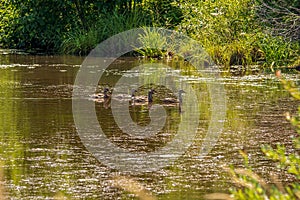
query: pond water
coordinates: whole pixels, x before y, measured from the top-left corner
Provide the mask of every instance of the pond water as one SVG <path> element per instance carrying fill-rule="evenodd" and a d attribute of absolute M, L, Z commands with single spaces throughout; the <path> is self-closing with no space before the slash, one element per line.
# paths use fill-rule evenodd
<path fill-rule="evenodd" d="M 285 120 L 285 112 L 295 113 L 298 104 L 283 88 L 274 75 L 264 73 L 253 75 L 247 73 L 242 76 L 232 76 L 223 72 L 219 78 L 220 84 L 224 85 L 226 105 L 226 117 L 223 122 L 224 127 L 216 143 L 208 154 L 201 157 L 197 155 L 200 151 L 212 116 L 212 108 L 210 95 L 206 85 L 205 78 L 195 76 L 187 81 L 193 85 L 199 100 L 198 105 L 200 116 L 193 142 L 175 161 L 172 165 L 146 172 L 132 172 L 110 167 L 87 148 L 75 126 L 72 107 L 72 91 L 77 72 L 84 58 L 72 56 L 36 56 L 12 54 L 0 55 L 0 155 L 3 181 L 2 190 L 11 199 L 51 199 L 57 197 L 66 197 L 72 199 L 131 199 L 135 196 L 117 182 L 118 176 L 147 189 L 156 199 L 202 199 L 204 194 L 219 192 L 227 193 L 234 183 L 224 169 L 227 166 L 243 167 L 244 160 L 238 151 L 243 150 L 248 156 L 250 164 L 256 172 L 267 180 L 270 180 L 270 172 L 277 174 L 281 182 L 293 182 L 292 178 L 276 168 L 276 164 L 265 158 L 259 148 L 264 144 L 274 145 L 281 143 L 287 146 L 288 151 L 293 151 L 291 139 L 296 134 L 289 122 Z M 105 133 L 108 140 L 122 149 L 127 149 L 131 152 L 154 152 L 163 147 L 175 138 L 180 123 L 186 112 L 187 108 L 181 113 L 177 104 L 173 105 L 164 105 L 166 112 L 166 119 L 163 129 L 159 133 L 147 138 L 132 137 L 128 134 L 122 133 L 115 121 L 111 107 L 103 102 L 94 102 L 87 98 L 86 101 L 93 103 L 99 124 Z M 106 87 L 112 88 L 113 83 L 119 80 L 127 70 L 142 63 L 147 65 L 147 61 L 123 58 L 115 62 L 110 69 L 104 70 L 106 85 L 100 84 L 96 90 L 100 92 Z M 151 122 L 148 104 L 140 104 L 134 105 L 128 104 L 129 112 L 133 121 L 143 127 L 147 126 Z M 170 91 L 164 87 L 143 84 L 148 80 L 142 79 L 143 86 L 137 87 L 137 95 L 146 95 L 149 88 L 155 87 L 156 92 L 153 104 L 163 103 L 159 100 L 171 95 Z M 153 61 L 170 66 L 173 70 L 189 69 L 183 61 Z M 179 80 L 185 80 L 185 75 L 193 73 L 188 70 L 183 74 L 178 74 Z M 125 76 L 135 76 L 136 72 L 128 70 Z M 286 75 L 288 79 L 297 80 L 297 75 Z M 171 72 L 165 71 L 166 75 Z M 139 163 L 138 159 L 133 162 Z"/>

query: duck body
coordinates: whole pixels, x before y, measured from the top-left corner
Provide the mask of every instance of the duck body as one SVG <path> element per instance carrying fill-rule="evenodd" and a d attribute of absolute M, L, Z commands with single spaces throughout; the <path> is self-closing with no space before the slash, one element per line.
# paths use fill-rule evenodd
<path fill-rule="evenodd" d="M 139 95 L 141 96 L 136 96 L 131 99 L 131 102 L 134 103 L 138 103 L 142 104 L 143 103 L 147 103 L 148 101 L 146 96 L 145 96 Z"/>
<path fill-rule="evenodd" d="M 115 100 L 122 101 L 129 101 L 134 99 L 136 95 L 135 94 L 137 91 L 134 89 L 132 89 L 131 92 L 130 96 L 129 94 L 117 93 L 119 94 L 115 94 L 111 97 Z"/>
<path fill-rule="evenodd" d="M 151 103 L 153 102 L 153 94 L 156 92 L 152 89 L 148 91 L 148 102 Z"/>
<path fill-rule="evenodd" d="M 115 94 L 112 95 L 112 99 L 115 100 L 120 101 L 118 102 L 127 101 L 129 102 L 133 105 L 142 104 L 147 102 L 147 97 L 145 96 L 137 96 L 136 94 L 137 90 L 134 89 L 132 90 L 130 95 L 128 94 L 121 93 Z"/>
<path fill-rule="evenodd" d="M 131 100 L 131 104 L 134 105 L 143 105 L 148 104 L 153 102 L 153 95 L 155 91 L 152 88 L 150 91 L 149 89 L 147 96 L 139 95 L 138 97 L 136 94 L 137 91 L 136 90 L 132 93 Z"/>
<path fill-rule="evenodd" d="M 182 90 L 179 90 L 178 93 L 178 98 L 174 98 L 170 97 L 162 99 L 162 101 L 163 103 L 171 106 L 174 105 L 174 106 L 178 104 L 179 104 L 181 105 L 183 100 L 182 95 L 182 94 L 186 92 Z"/>
<path fill-rule="evenodd" d="M 179 103 L 179 100 L 176 98 L 168 97 L 170 98 L 165 98 L 161 101 L 165 104 L 174 104 L 174 105 Z"/>
<path fill-rule="evenodd" d="M 109 89 L 107 88 L 106 87 L 103 91 L 103 93 L 98 93 L 91 95 L 90 96 L 91 99 L 96 102 L 100 103 L 104 102 L 104 103 L 109 101 L 111 96 L 109 92 Z"/>
<path fill-rule="evenodd" d="M 106 87 L 103 91 L 103 93 L 98 93 L 91 95 L 90 94 L 90 98 L 96 99 L 103 98 L 108 98 L 110 96 L 109 93 L 109 89 L 107 88 Z"/>

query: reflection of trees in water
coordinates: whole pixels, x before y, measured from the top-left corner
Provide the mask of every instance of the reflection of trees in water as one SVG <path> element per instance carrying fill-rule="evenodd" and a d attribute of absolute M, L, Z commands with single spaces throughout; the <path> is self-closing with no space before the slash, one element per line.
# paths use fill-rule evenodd
<path fill-rule="evenodd" d="M 114 142 L 119 146 L 132 151 L 154 151 L 155 149 L 163 146 L 173 138 L 174 134 L 176 134 L 180 120 L 180 114 L 176 108 L 177 107 L 165 107 L 167 115 L 166 122 L 163 129 L 152 137 L 147 138 L 143 139 L 138 138 L 134 138 L 127 134 L 123 133 L 116 123 L 110 109 L 104 109 L 102 105 L 98 105 L 96 108 L 99 123 L 105 134 Z M 140 105 L 136 106 L 129 105 L 129 109 L 132 119 L 137 125 L 142 126 L 146 126 L 150 123 L 149 110 L 147 105 Z"/>
<path fill-rule="evenodd" d="M 107 180 L 111 171 L 103 166 L 87 152 L 81 143 L 73 124 L 70 99 L 40 100 L 12 99 L 12 97 L 22 98 L 30 86 L 18 87 L 17 80 L 36 80 L 34 76 L 28 76 L 27 69 L 18 68 L 18 72 L 2 69 L 0 75 L 0 84 L 2 99 L 0 97 L 0 112 L 3 117 L 0 121 L 0 133 L 1 139 L 0 153 L 5 167 L 4 174 L 6 179 L 13 184 L 10 195 L 14 197 L 37 196 L 51 196 L 53 191 L 66 191 L 71 196 L 82 195 L 109 196 L 118 197 L 123 192 L 105 185 L 97 179 Z M 287 142 L 287 135 L 291 131 L 285 127 L 290 127 L 289 123 L 284 120 L 283 111 L 294 111 L 294 104 L 289 100 L 287 92 L 282 92 L 277 86 L 277 82 L 267 80 L 263 78 L 258 80 L 247 80 L 242 77 L 230 77 L 225 86 L 227 94 L 227 116 L 224 133 L 220 138 L 220 142 L 214 148 L 210 155 L 212 158 L 200 161 L 188 156 L 198 152 L 207 129 L 211 113 L 209 92 L 205 83 L 191 83 L 193 88 L 197 93 L 200 113 L 199 132 L 196 137 L 195 144 L 188 149 L 186 159 L 180 159 L 176 165 L 164 169 L 164 177 L 159 174 L 136 175 L 139 179 L 146 182 L 147 186 L 159 192 L 169 190 L 174 192 L 163 194 L 168 197 L 186 196 L 188 194 L 192 194 L 198 197 L 200 193 L 216 186 L 224 188 L 230 187 L 217 166 L 221 161 L 238 162 L 243 159 L 236 156 L 240 147 L 248 148 L 255 145 L 259 146 L 260 142 L 275 143 L 279 141 Z M 112 142 L 124 148 L 134 151 L 152 151 L 163 146 L 173 138 L 177 131 L 180 120 L 177 106 L 167 107 L 167 122 L 163 130 L 152 138 L 141 140 L 135 140 L 118 130 L 110 110 L 96 104 L 99 122 Z M 128 104 L 131 116 L 139 125 L 146 126 L 150 121 L 147 105 L 133 107 Z M 52 80 L 42 80 L 43 84 L 41 88 L 57 83 L 70 82 L 72 78 L 66 78 L 58 73 L 50 73 L 54 76 Z M 156 103 L 160 103 L 160 99 L 171 96 L 166 88 L 158 87 L 157 96 L 153 98 Z M 179 68 L 184 69 L 186 73 L 195 73 L 192 68 L 173 62 L 169 65 Z M 54 68 L 40 68 L 32 72 L 39 74 L 49 70 L 58 70 Z M 259 162 L 256 166 L 264 166 L 263 169 L 270 169 L 269 163 Z M 140 88 L 141 93 L 146 93 L 149 87 Z M 68 84 L 65 89 L 60 91 L 69 94 Z M 260 161 L 259 155 L 255 154 L 253 160 Z M 91 190 L 86 192 L 87 187 Z M 20 187 L 19 191 L 14 189 Z M 49 97 L 54 93 L 50 92 Z"/>
<path fill-rule="evenodd" d="M 3 166 L 10 166 L 4 170 L 4 175 L 10 178 L 14 184 L 18 184 L 21 178 L 21 177 L 17 175 L 24 173 L 23 169 L 20 167 L 15 167 L 23 164 L 23 159 L 25 156 L 25 152 L 27 145 L 22 142 L 22 139 L 30 134 L 29 124 L 28 117 L 26 112 L 23 113 L 25 107 L 26 110 L 26 104 L 19 100 L 13 100 L 17 97 L 22 98 L 20 91 L 17 90 L 21 88 L 19 84 L 21 74 L 17 75 L 14 71 L 13 73 L 10 69 L 1 69 L 0 82 L 1 99 L 0 100 L 0 113 L 1 117 L 0 124 L 0 140 L 1 144 L 0 149 L 0 156 L 3 160 Z"/>

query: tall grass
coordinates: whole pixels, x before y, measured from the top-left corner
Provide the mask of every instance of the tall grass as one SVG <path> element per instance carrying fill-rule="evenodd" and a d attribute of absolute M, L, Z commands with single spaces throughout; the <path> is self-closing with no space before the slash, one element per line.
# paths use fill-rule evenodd
<path fill-rule="evenodd" d="M 68 33 L 62 43 L 61 48 L 61 52 L 67 54 L 74 54 L 85 55 L 93 49 L 97 44 L 106 39 L 114 35 L 127 30 L 132 29 L 137 27 L 146 26 L 150 24 L 150 22 L 146 14 L 137 8 L 134 12 L 128 12 L 120 13 L 116 11 L 112 13 L 107 13 L 100 16 L 98 21 L 96 21 L 94 25 L 87 30 L 82 29 L 78 28 Z"/>
<path fill-rule="evenodd" d="M 138 38 L 139 41 L 144 48 L 142 49 L 136 49 L 135 51 L 142 55 L 142 56 L 147 57 L 153 58 L 157 58 L 165 56 L 167 52 L 164 50 L 163 50 L 167 42 L 167 38 L 162 36 L 160 33 L 155 30 L 153 30 L 150 28 L 143 28 L 144 34 L 140 34 Z"/>
<path fill-rule="evenodd" d="M 77 29 L 72 32 L 68 33 L 62 43 L 61 48 L 61 53 L 68 54 L 73 54 L 84 55 L 88 53 L 91 49 L 93 49 L 98 42 L 99 40 L 99 35 L 98 30 L 93 28 L 87 31 L 83 30 Z"/>

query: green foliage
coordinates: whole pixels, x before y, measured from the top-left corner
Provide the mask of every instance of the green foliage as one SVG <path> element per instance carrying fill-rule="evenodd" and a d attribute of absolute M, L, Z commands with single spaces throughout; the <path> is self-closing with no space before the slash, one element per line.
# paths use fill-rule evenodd
<path fill-rule="evenodd" d="M 66 35 L 66 38 L 62 43 L 60 52 L 67 54 L 71 54 L 84 55 L 89 53 L 89 51 L 93 49 L 98 42 L 98 34 L 97 30 L 91 30 L 87 31 L 81 30 L 76 30 L 72 32 L 71 32 Z"/>
<path fill-rule="evenodd" d="M 255 33 L 259 28 L 254 19 L 255 14 L 252 8 L 256 5 L 250 0 L 244 0 L 240 1 L 236 0 L 210 1 L 192 1 L 186 2 L 182 5 L 184 12 L 184 19 L 178 28 L 203 44 L 204 48 L 208 51 L 217 64 L 222 64 L 226 66 L 229 66 L 233 64 L 240 64 L 244 65 L 252 63 L 252 54 L 256 47 L 254 44 L 256 37 Z"/>
<path fill-rule="evenodd" d="M 267 184 L 264 180 L 254 173 L 248 165 L 246 165 L 247 169 L 231 169 L 230 171 L 232 175 L 235 182 L 244 187 L 240 189 L 233 189 L 231 192 L 235 199 L 240 199 L 244 200 L 249 199 L 259 200 L 272 199 L 290 199 L 292 200 L 300 198 L 300 182 L 299 184 L 300 176 L 300 157 L 299 153 L 300 145 L 300 139 L 299 135 L 295 138 L 293 140 L 295 151 L 292 153 L 287 153 L 286 148 L 282 145 L 278 145 L 275 149 L 270 146 L 266 146 L 262 147 L 262 151 L 265 153 L 266 157 L 278 163 L 278 167 L 284 170 L 288 173 L 294 176 L 298 182 L 284 186 L 278 181 L 276 177 L 272 177 L 276 185 L 271 185 Z M 290 92 L 292 96 L 298 100 L 300 100 L 300 93 L 293 83 L 282 79 L 282 82 L 285 88 Z M 292 117 L 287 113 L 287 118 L 296 129 L 298 134 L 300 134 L 300 107 L 299 105 L 297 116 Z"/>
<path fill-rule="evenodd" d="M 87 29 L 83 30 L 79 28 L 70 31 L 66 36 L 62 43 L 61 52 L 71 54 L 86 54 L 100 42 L 114 35 L 127 30 L 139 27 L 150 26 L 173 26 L 179 23 L 181 19 L 181 15 L 180 10 L 173 0 L 163 1 L 152 0 L 143 2 L 141 1 L 116 1 L 121 3 L 114 7 L 108 6 L 107 11 L 100 14 L 98 14 L 97 20 Z M 160 50 L 146 49 L 137 52 L 145 56 L 154 57 L 162 56 L 163 53 Z M 146 36 L 140 36 L 139 41 L 144 37 L 145 41 L 149 39 L 150 35 Z M 152 39 L 155 36 L 151 35 Z"/>
<path fill-rule="evenodd" d="M 155 58 L 161 57 L 165 56 L 166 52 L 164 51 L 163 51 L 165 44 L 166 46 L 167 39 L 159 34 L 157 31 L 154 31 L 149 28 L 144 28 L 144 34 L 140 34 L 138 39 L 144 48 L 142 49 L 136 49 L 137 52 L 146 57 Z"/>
<path fill-rule="evenodd" d="M 296 59 L 300 52 L 300 44 L 296 42 L 286 42 L 283 38 L 279 36 L 275 37 L 268 35 L 262 35 L 259 40 L 258 45 L 261 50 L 264 54 L 264 65 L 267 66 L 283 66 L 288 64 L 292 62 Z"/>
<path fill-rule="evenodd" d="M 254 15 L 253 8 L 254 4 L 249 0 L 244 0 L 240 1 L 236 0 L 210 1 L 195 1 L 191 0 L 190 2 L 186 2 L 182 5 L 184 13 L 184 20 L 180 28 L 186 32 L 190 35 L 201 41 L 206 38 L 210 38 L 214 40 L 216 44 L 222 44 L 225 42 L 230 42 L 235 40 L 241 37 L 246 33 L 252 32 L 256 28 L 253 19 Z M 249 26 L 250 23 L 253 26 Z"/>
<path fill-rule="evenodd" d="M 300 170 L 299 166 L 300 162 L 300 158 L 299 155 L 295 154 L 286 155 L 287 153 L 285 147 L 281 145 L 277 145 L 277 147 L 278 148 L 274 149 L 269 146 L 266 146 L 262 148 L 263 151 L 267 157 L 275 161 L 278 161 L 279 163 L 279 167 L 287 170 L 288 173 L 293 174 L 299 179 L 300 177 Z M 294 140 L 295 145 L 299 147 L 299 138 Z"/>
<path fill-rule="evenodd" d="M 71 35 L 80 35 L 82 41 L 82 35 L 86 35 L 90 38 L 91 33 L 87 33 L 95 24 L 100 19 L 102 13 L 107 12 L 117 7 L 123 7 L 125 3 L 129 5 L 134 5 L 140 0 L 120 1 L 113 1 L 107 2 L 104 0 L 95 2 L 91 0 L 82 1 L 76 0 L 75 1 L 71 0 L 58 1 L 50 0 L 22 0 L 8 1 L 0 1 L 0 42 L 2 46 L 9 48 L 32 49 L 39 48 L 45 51 L 56 51 L 60 49 L 63 40 L 64 40 Z"/>
<path fill-rule="evenodd" d="M 183 18 L 183 14 L 181 9 L 179 5 L 180 5 L 180 1 L 178 0 L 166 0 L 162 1 L 158 0 L 147 0 L 144 5 L 143 8 L 147 14 L 148 12 L 150 17 L 153 24 L 153 26 L 160 27 L 174 28 L 175 26 L 179 25 L 181 21 Z"/>
<path fill-rule="evenodd" d="M 17 0 L 15 1 L 9 1 L 1 2 L 6 9 L 6 13 L 0 13 L 6 16 L 6 21 L 0 17 L 0 23 L 6 25 L 1 31 L 1 41 L 4 46 L 24 49 L 41 48 L 47 50 L 51 50 L 57 48 L 61 41 L 63 31 L 68 29 L 69 24 L 77 24 L 71 16 L 76 14 L 72 8 L 72 4 L 71 1 L 62 1 L 56 2 L 49 0 L 40 1 L 36 0 L 26 1 Z"/>
<path fill-rule="evenodd" d="M 10 1 L 0 1 L 0 42 L 3 47 L 11 48 L 30 49 L 40 48 L 46 51 L 60 51 L 64 53 L 76 53 L 85 54 L 98 43 L 115 34 L 132 28 L 144 26 L 163 25 L 171 26 L 180 22 L 180 10 L 172 0 L 165 1 L 151 0 L 115 0 L 111 1 L 103 0 L 96 1 L 90 0 L 81 1 L 77 0 L 65 0 L 61 1 L 47 0 L 20 0 Z"/>
<path fill-rule="evenodd" d="M 14 25 L 10 23 L 10 19 L 16 17 L 16 14 L 13 5 L 11 4 L 7 1 L 0 1 L 0 39 L 0 46 L 4 45 L 2 44 L 4 43 L 8 43 L 12 41 L 9 41 L 9 35 L 12 34 L 12 30 L 10 30 L 10 26 Z"/>
<path fill-rule="evenodd" d="M 271 32 L 267 32 L 264 25 L 257 16 L 257 8 L 259 4 L 255 1 L 249 0 L 244 0 L 240 1 L 236 0 L 208 1 L 199 1 L 192 0 L 186 1 L 182 4 L 183 18 L 182 22 L 178 27 L 179 30 L 187 34 L 202 43 L 204 47 L 216 63 L 228 67 L 232 65 L 240 65 L 263 64 L 267 66 L 275 65 L 280 66 L 290 64 L 299 52 L 299 42 L 292 42 L 285 40 L 281 37 L 275 37 L 271 35 Z"/>
<path fill-rule="evenodd" d="M 164 1 L 154 0 L 100 0 L 96 1 L 90 0 L 65 0 L 61 1 L 47 0 L 1 0 L 0 5 L 0 46 L 7 48 L 30 49 L 39 49 L 46 51 L 85 55 L 99 43 L 113 35 L 132 28 L 149 26 L 164 27 L 182 32 L 200 42 L 216 63 L 223 66 L 260 64 L 264 63 L 264 66 L 280 66 L 289 64 L 295 60 L 300 50 L 299 41 L 291 42 L 282 36 L 273 36 L 272 28 L 265 28 L 269 18 L 263 18 L 264 10 L 269 14 L 265 17 L 279 16 L 278 33 L 285 31 L 288 35 L 291 22 L 299 23 L 299 10 L 290 8 L 282 13 L 278 13 L 281 7 L 274 1 L 267 4 L 262 1 L 244 0 L 199 1 L 195 0 L 168 0 Z M 148 49 L 149 50 L 138 52 L 146 56 L 161 56 L 166 53 Z M 296 8 L 300 7 L 299 2 L 295 0 L 291 1 L 283 0 L 285 3 L 289 3 Z M 294 27 L 293 39 L 298 37 L 298 26 Z"/>

